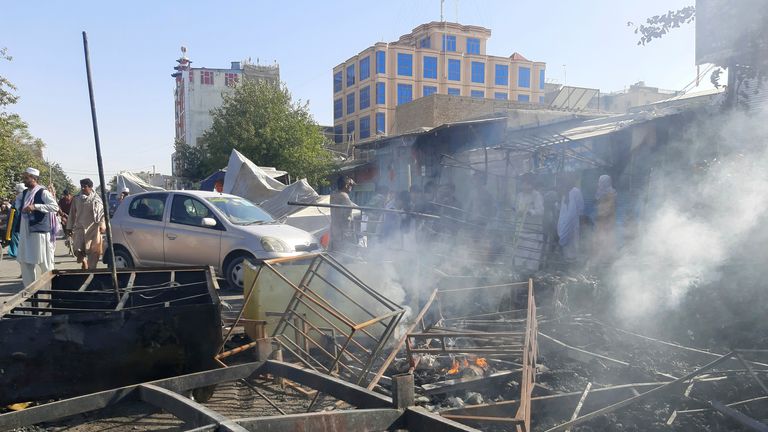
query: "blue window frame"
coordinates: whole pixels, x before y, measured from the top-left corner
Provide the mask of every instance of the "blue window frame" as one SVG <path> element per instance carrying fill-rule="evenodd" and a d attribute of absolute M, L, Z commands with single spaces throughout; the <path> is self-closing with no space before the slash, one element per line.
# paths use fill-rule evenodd
<path fill-rule="evenodd" d="M 424 86 L 423 89 L 423 96 L 425 97 L 435 93 L 437 93 L 437 87 L 435 86 Z"/>
<path fill-rule="evenodd" d="M 360 70 L 359 73 L 360 77 L 360 81 L 362 81 L 369 78 L 370 76 L 370 58 L 371 57 L 367 56 L 360 60 L 360 64 L 359 66 Z"/>
<path fill-rule="evenodd" d="M 334 83 L 334 93 L 338 92 L 342 90 L 343 81 L 342 72 L 340 71 L 336 73 L 335 73 L 333 77 Z"/>
<path fill-rule="evenodd" d="M 334 119 L 342 118 L 343 114 L 343 103 L 341 98 L 339 99 L 334 100 Z"/>
<path fill-rule="evenodd" d="M 359 121 L 359 135 L 360 139 L 369 138 L 371 134 L 370 133 L 370 117 L 368 116 L 364 116 L 366 117 L 361 117 Z"/>
<path fill-rule="evenodd" d="M 386 53 L 383 51 L 377 51 L 376 54 L 376 71 L 378 74 L 382 74 L 386 73 Z"/>
<path fill-rule="evenodd" d="M 467 38 L 467 45 L 466 50 L 467 54 L 480 54 L 480 40 L 476 38 Z"/>
<path fill-rule="evenodd" d="M 421 39 L 419 45 L 420 48 L 427 48 L 427 49 L 431 48 L 431 37 L 427 36 L 427 37 Z"/>
<path fill-rule="evenodd" d="M 412 54 L 398 53 L 397 56 L 397 74 L 403 76 L 412 76 L 412 64 L 413 58 Z"/>
<path fill-rule="evenodd" d="M 346 69 L 346 83 L 347 87 L 351 86 L 355 84 L 355 66 L 354 64 L 349 66 Z"/>
<path fill-rule="evenodd" d="M 478 98 L 484 98 L 484 91 L 476 90 L 471 90 L 471 97 Z"/>
<path fill-rule="evenodd" d="M 370 107 L 370 86 L 365 86 L 367 87 L 362 88 L 359 93 L 359 109 L 361 110 Z"/>
<path fill-rule="evenodd" d="M 544 104 L 545 98 L 544 96 L 539 96 L 539 104 Z"/>
<path fill-rule="evenodd" d="M 448 80 L 457 81 L 461 81 L 461 61 L 456 59 L 448 59 Z"/>
<path fill-rule="evenodd" d="M 508 65 L 501 65 L 497 64 L 495 67 L 495 85 L 501 85 L 508 86 L 509 69 Z"/>
<path fill-rule="evenodd" d="M 529 95 L 523 94 L 519 94 L 517 100 L 520 102 L 529 102 L 530 100 L 530 99 Z"/>
<path fill-rule="evenodd" d="M 344 125 L 337 125 L 335 126 L 334 127 L 334 142 L 338 144 L 338 143 L 342 143 L 344 141 L 343 126 Z"/>
<path fill-rule="evenodd" d="M 507 100 L 508 98 L 508 94 L 505 92 L 495 92 L 494 95 L 494 99 L 501 100 Z"/>
<path fill-rule="evenodd" d="M 545 71 L 546 70 L 542 69 L 539 72 L 539 87 L 540 89 L 544 89 L 545 87 Z"/>
<path fill-rule="evenodd" d="M 386 132 L 385 117 L 385 113 L 376 113 L 376 134 L 385 134 Z"/>
<path fill-rule="evenodd" d="M 448 94 L 449 95 L 460 96 L 461 93 L 459 88 L 448 88 L 447 92 Z"/>
<path fill-rule="evenodd" d="M 518 87 L 525 88 L 530 88 L 530 83 L 531 73 L 530 68 L 526 67 L 519 67 L 518 72 Z"/>
<path fill-rule="evenodd" d="M 411 102 L 413 98 L 412 95 L 412 85 L 408 84 L 398 84 L 397 89 L 397 105 L 399 105 Z"/>
<path fill-rule="evenodd" d="M 350 114 L 354 113 L 355 109 L 355 93 L 351 93 L 347 95 L 346 100 L 346 106 L 347 104 L 346 113 Z"/>
<path fill-rule="evenodd" d="M 386 103 L 386 84 L 382 82 L 378 82 L 377 84 L 376 82 L 376 103 L 382 105 Z"/>
<path fill-rule="evenodd" d="M 425 56 L 423 59 L 423 78 L 437 79 L 437 57 Z"/>
<path fill-rule="evenodd" d="M 350 138 L 354 139 L 354 136 L 353 136 L 355 129 L 355 122 L 353 121 L 348 121 L 347 124 L 347 128 L 346 132 L 348 140 Z"/>
<path fill-rule="evenodd" d="M 485 73 L 485 64 L 482 62 L 471 62 L 471 81 L 474 83 L 484 83 Z"/>
<path fill-rule="evenodd" d="M 447 35 L 443 35 L 443 43 L 442 50 L 448 52 L 455 52 L 456 50 L 456 36 Z"/>

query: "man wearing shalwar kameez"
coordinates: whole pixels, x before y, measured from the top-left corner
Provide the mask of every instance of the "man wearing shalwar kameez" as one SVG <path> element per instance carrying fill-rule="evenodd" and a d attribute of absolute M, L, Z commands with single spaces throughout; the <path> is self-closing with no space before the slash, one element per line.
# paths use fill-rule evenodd
<path fill-rule="evenodd" d="M 59 227 L 56 215 L 59 207 L 51 193 L 38 183 L 40 172 L 34 168 L 29 168 L 21 175 L 26 189 L 16 197 L 16 208 L 21 209 L 22 215 L 18 225 L 19 239 L 18 251 L 16 258 L 20 265 L 23 283 L 25 287 L 32 283 L 44 272 L 53 270 L 56 235 Z M 38 265 L 42 273 L 38 274 L 37 269 Z"/>
<path fill-rule="evenodd" d="M 93 182 L 87 178 L 80 181 L 81 193 L 74 198 L 67 223 L 67 229 L 72 230 L 74 249 L 78 262 L 82 264 L 83 269 L 93 269 L 97 267 L 102 246 L 102 235 L 105 231 L 104 207 L 102 201 L 93 189 Z"/>

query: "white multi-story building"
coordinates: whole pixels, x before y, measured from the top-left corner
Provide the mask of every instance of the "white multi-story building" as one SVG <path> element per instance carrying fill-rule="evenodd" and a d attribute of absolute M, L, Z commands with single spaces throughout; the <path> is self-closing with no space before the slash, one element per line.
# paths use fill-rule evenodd
<path fill-rule="evenodd" d="M 177 71 L 172 74 L 176 84 L 174 92 L 175 108 L 175 141 L 180 141 L 192 145 L 200 145 L 199 140 L 207 129 L 211 127 L 212 121 L 211 111 L 221 106 L 224 94 L 233 91 L 234 86 L 242 79 L 266 80 L 275 82 L 279 82 L 279 68 L 277 64 L 268 66 L 251 64 L 247 61 L 243 62 L 235 61 L 231 62 L 230 68 L 191 68 L 191 62 L 186 55 L 186 48 L 182 46 L 182 56 L 175 61 L 179 64 L 173 68 Z M 174 153 L 172 157 L 173 174 L 177 175 L 179 169 Z"/>

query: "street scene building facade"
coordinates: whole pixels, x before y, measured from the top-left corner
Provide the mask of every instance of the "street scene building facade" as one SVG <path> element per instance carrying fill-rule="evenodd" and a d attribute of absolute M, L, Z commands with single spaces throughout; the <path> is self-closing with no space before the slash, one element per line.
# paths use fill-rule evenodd
<path fill-rule="evenodd" d="M 334 138 L 336 142 L 360 142 L 391 133 L 395 128 L 395 108 L 416 99 L 434 94 L 517 101 L 524 103 L 539 104 L 544 102 L 545 63 L 529 60 L 517 52 L 508 57 L 494 56 L 486 54 L 487 43 L 492 31 L 484 27 L 445 22 L 431 22 L 417 27 L 410 33 L 400 37 L 398 41 L 389 43 L 379 42 L 333 68 Z"/>
<path fill-rule="evenodd" d="M 191 145 L 198 145 L 203 134 L 212 124 L 211 110 L 221 106 L 223 99 L 223 95 L 233 91 L 234 86 L 242 79 L 265 80 L 278 83 L 280 79 L 278 65 L 254 65 L 247 61 L 232 61 L 229 68 L 195 68 L 191 66 L 192 61 L 186 56 L 186 48 L 182 47 L 182 56 L 175 61 L 179 64 L 173 68 L 177 71 L 171 75 L 175 80 L 174 100 L 175 112 L 175 140 L 184 142 Z M 175 176 L 178 169 L 174 154 L 171 161 Z"/>

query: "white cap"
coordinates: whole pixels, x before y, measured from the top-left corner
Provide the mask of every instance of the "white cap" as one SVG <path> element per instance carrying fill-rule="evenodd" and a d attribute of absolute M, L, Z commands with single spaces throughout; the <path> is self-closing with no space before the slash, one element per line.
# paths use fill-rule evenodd
<path fill-rule="evenodd" d="M 25 170 L 25 173 L 38 177 L 40 176 L 40 171 L 37 169 L 30 167 Z"/>
<path fill-rule="evenodd" d="M 122 193 L 130 193 L 130 189 L 128 187 L 124 187 L 122 190 Z"/>

